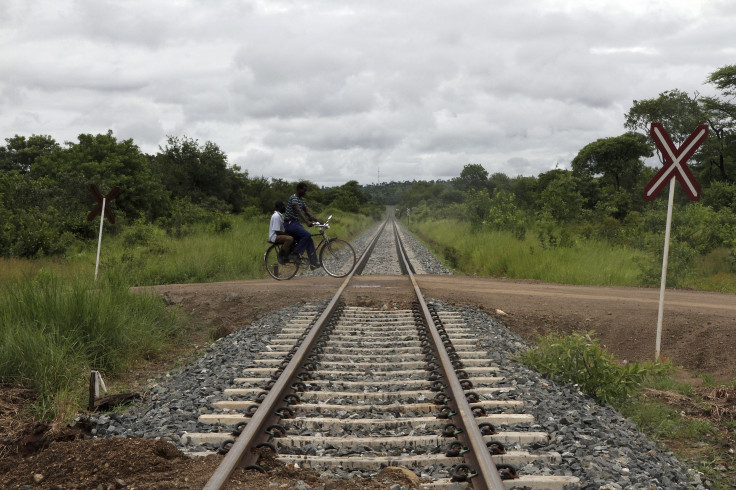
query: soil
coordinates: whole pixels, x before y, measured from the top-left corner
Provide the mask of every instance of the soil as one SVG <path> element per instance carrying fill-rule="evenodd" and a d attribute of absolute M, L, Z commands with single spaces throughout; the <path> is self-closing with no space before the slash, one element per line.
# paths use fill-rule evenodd
<path fill-rule="evenodd" d="M 64 424 L 36 424 L 26 410 L 34 401 L 34 393 L 22 387 L 0 385 L 0 488 L 104 488 L 202 488 L 222 457 L 188 458 L 166 442 L 134 439 L 86 440 L 90 428 L 82 424 L 70 428 Z M 455 304 L 481 307 L 528 341 L 553 331 L 562 333 L 594 331 L 601 341 L 619 360 L 642 361 L 654 359 L 659 289 L 640 288 L 568 286 L 538 282 L 458 276 L 418 276 L 418 284 L 426 296 Z M 161 286 L 141 290 L 159 295 L 171 306 L 189 314 L 195 326 L 183 343 L 159 360 L 141 365 L 120 384 L 141 388 L 147 379 L 164 373 L 195 353 L 209 339 L 223 336 L 269 313 L 296 303 L 330 298 L 344 281 L 332 278 L 314 277 L 281 282 L 265 280 Z M 667 290 L 665 297 L 661 354 L 681 368 L 681 376 L 700 383 L 705 374 L 726 384 L 736 379 L 736 295 L 693 291 Z M 230 488 L 261 489 L 278 482 L 274 488 L 291 488 L 296 480 L 327 488 L 388 488 L 397 482 L 412 489 L 417 483 L 399 469 L 387 469 L 381 476 L 360 487 L 348 481 L 321 481 L 315 473 L 271 462 L 269 473 L 242 472 Z M 413 299 L 408 278 L 396 276 L 371 276 L 357 279 L 345 292 L 347 303 L 368 306 L 408 305 Z M 696 416 L 720 420 L 724 415 L 732 420 L 736 402 L 733 387 L 720 389 L 704 386 L 702 399 L 712 398 L 712 407 L 665 392 L 650 391 L 646 394 Z"/>

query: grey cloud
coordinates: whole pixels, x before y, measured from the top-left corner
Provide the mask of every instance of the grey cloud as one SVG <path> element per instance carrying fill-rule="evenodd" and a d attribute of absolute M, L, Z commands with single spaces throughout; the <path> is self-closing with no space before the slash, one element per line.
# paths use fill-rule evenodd
<path fill-rule="evenodd" d="M 58 140 L 84 132 L 103 132 L 112 127 L 120 138 L 132 137 L 147 151 L 155 152 L 168 133 L 213 141 L 250 174 L 293 179 L 302 178 L 338 185 L 352 179 L 367 183 L 380 179 L 453 178 L 467 163 L 480 162 L 491 172 L 532 174 L 567 165 L 581 147 L 595 139 L 624 133 L 623 118 L 633 100 L 652 97 L 671 88 L 709 93 L 703 81 L 714 69 L 733 63 L 732 32 L 736 7 L 724 0 L 648 2 L 633 0 L 582 2 L 574 0 L 507 2 L 417 0 L 357 2 L 270 0 L 209 2 L 190 0 L 149 3 L 88 0 L 9 0 L 0 4 L 0 22 L 4 35 L 0 49 L 0 138 L 15 134 L 50 134 Z"/>

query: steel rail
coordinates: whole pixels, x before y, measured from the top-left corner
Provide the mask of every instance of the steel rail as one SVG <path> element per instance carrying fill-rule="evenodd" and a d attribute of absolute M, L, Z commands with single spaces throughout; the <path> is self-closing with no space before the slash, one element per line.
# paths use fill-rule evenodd
<path fill-rule="evenodd" d="M 467 464 L 478 471 L 478 475 L 470 480 L 474 489 L 485 490 L 504 490 L 505 486 L 495 465 L 476 422 L 475 417 L 466 398 L 465 393 L 455 373 L 454 368 L 420 290 L 414 274 L 409 269 L 406 254 L 402 247 L 399 260 L 403 262 L 413 286 L 426 324 L 431 333 L 435 350 L 440 362 L 441 374 L 450 391 L 451 400 L 448 404 L 455 409 L 456 414 L 453 418 L 462 431 L 457 437 L 471 450 L 463 454 Z M 393 219 L 395 238 L 399 240 L 398 230 Z"/>
<path fill-rule="evenodd" d="M 291 388 L 300 367 L 304 362 L 329 319 L 337 307 L 339 300 L 350 281 L 361 264 L 365 265 L 372 249 L 388 221 L 388 218 L 371 239 L 370 244 L 361 256 L 353 270 L 348 274 L 323 312 L 308 333 L 274 385 L 251 418 L 203 489 L 208 490 L 218 490 L 224 487 L 230 480 L 237 469 L 255 464 L 258 457 L 252 450 L 269 437 L 264 431 L 268 426 L 276 422 L 279 417 L 275 412 Z"/>
<path fill-rule="evenodd" d="M 360 259 L 356 264 L 353 270 L 355 275 L 361 275 L 364 269 L 367 264 L 367 260 L 373 251 L 377 243 L 380 236 L 385 228 L 386 224 L 389 222 L 389 218 L 387 217 L 374 235 L 366 249 Z"/>

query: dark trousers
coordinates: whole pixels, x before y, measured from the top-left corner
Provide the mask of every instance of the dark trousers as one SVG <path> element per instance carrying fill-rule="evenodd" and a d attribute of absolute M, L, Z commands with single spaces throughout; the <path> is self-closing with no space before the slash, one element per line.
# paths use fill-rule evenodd
<path fill-rule="evenodd" d="M 285 231 L 290 235 L 292 235 L 297 242 L 297 245 L 293 248 L 292 253 L 299 255 L 305 250 L 306 250 L 311 263 L 316 264 L 317 262 L 317 258 L 315 252 L 315 246 L 310 232 L 303 227 L 299 221 L 292 221 L 290 222 L 285 222 Z"/>

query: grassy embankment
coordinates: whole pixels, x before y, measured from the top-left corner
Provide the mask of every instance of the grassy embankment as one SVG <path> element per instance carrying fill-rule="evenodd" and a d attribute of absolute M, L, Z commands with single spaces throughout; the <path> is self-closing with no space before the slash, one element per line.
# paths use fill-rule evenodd
<path fill-rule="evenodd" d="M 564 284 L 611 286 L 642 286 L 639 262 L 649 260 L 644 252 L 595 240 L 581 241 L 570 247 L 542 247 L 530 232 L 524 240 L 519 240 L 510 233 L 493 231 L 472 231 L 470 224 L 443 220 L 417 222 L 411 222 L 410 230 L 415 233 L 451 268 L 461 273 L 484 276 L 539 280 Z M 685 280 L 683 287 L 702 290 L 736 293 L 736 273 L 729 271 L 726 263 L 727 251 L 719 248 L 707 256 L 697 258 L 690 274 Z"/>
<path fill-rule="evenodd" d="M 266 246 L 268 218 L 247 218 L 235 217 L 230 228 L 213 233 L 211 225 L 203 225 L 186 236 L 174 239 L 152 226 L 133 225 L 116 236 L 104 236 L 98 280 L 94 282 L 96 243 L 79 247 L 64 258 L 47 258 L 32 260 L 0 259 L 0 379 L 5 382 L 20 384 L 36 389 L 39 396 L 35 411 L 40 419 L 66 416 L 86 406 L 89 369 L 96 369 L 112 379 L 142 361 L 154 359 L 177 341 L 188 324 L 185 319 L 168 311 L 160 298 L 130 293 L 129 286 L 251 279 L 267 277 L 262 261 Z M 332 220 L 331 235 L 350 239 L 372 224 L 371 218 L 341 213 Z"/>

